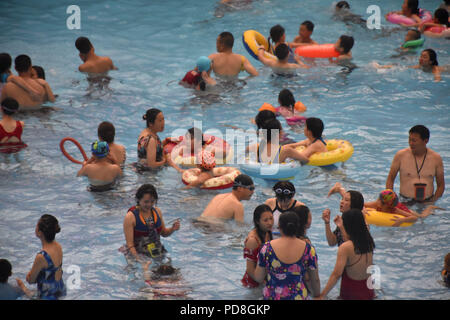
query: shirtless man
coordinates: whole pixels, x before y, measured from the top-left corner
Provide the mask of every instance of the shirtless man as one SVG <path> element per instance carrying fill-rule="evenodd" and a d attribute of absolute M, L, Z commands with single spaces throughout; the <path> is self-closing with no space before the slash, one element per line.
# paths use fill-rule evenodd
<path fill-rule="evenodd" d="M 28 109 L 34 109 L 40 107 L 45 100 L 47 95 L 46 87 L 48 84 L 45 80 L 39 79 L 40 82 L 32 78 L 32 65 L 30 57 L 26 55 L 20 55 L 15 58 L 15 68 L 19 75 L 20 76 L 10 76 L 6 85 L 3 87 L 0 100 L 2 101 L 6 98 L 13 98 L 18 102 L 21 110 Z"/>
<path fill-rule="evenodd" d="M 233 53 L 232 50 L 234 42 L 234 36 L 229 32 L 222 32 L 218 37 L 216 43 L 217 51 L 219 52 L 210 55 L 209 58 L 212 62 L 212 69 L 216 75 L 229 76 L 237 76 L 240 72 L 245 70 L 248 73 L 253 76 L 257 76 L 258 72 L 257 71 L 248 60 L 248 59 L 241 55 Z"/>
<path fill-rule="evenodd" d="M 96 55 L 94 48 L 88 38 L 84 37 L 79 37 L 75 43 L 76 48 L 80 51 L 79 55 L 81 59 L 84 63 L 78 67 L 80 72 L 94 73 L 98 74 L 101 73 L 105 73 L 111 70 L 117 70 L 112 61 L 109 57 L 104 57 Z"/>
<path fill-rule="evenodd" d="M 275 55 L 278 59 L 276 60 L 265 57 L 265 49 L 263 45 L 258 48 L 258 58 L 263 64 L 272 68 L 276 70 L 293 70 L 301 68 L 309 68 L 309 66 L 305 65 L 300 59 L 297 55 L 294 55 L 294 60 L 295 58 L 296 63 L 289 63 L 289 47 L 284 43 L 278 45 L 275 50 Z"/>
<path fill-rule="evenodd" d="M 395 180 L 398 172 L 400 172 L 400 194 L 402 201 L 410 205 L 416 202 L 436 201 L 443 195 L 445 187 L 443 162 L 440 155 L 426 146 L 429 140 L 430 134 L 429 129 L 422 125 L 416 125 L 409 130 L 409 147 L 398 151 L 394 157 L 386 183 L 386 189 L 393 189 Z M 434 191 L 434 179 L 436 179 L 436 191 Z"/>
<path fill-rule="evenodd" d="M 208 217 L 224 219 L 228 220 L 233 219 L 240 222 L 244 222 L 244 208 L 240 201 L 245 200 L 249 200 L 254 192 L 255 187 L 252 179 L 243 173 L 235 178 L 232 193 L 220 194 L 214 197 L 204 210 L 200 218 L 208 218 Z"/>
<path fill-rule="evenodd" d="M 91 184 L 91 191 L 102 191 L 111 187 L 114 183 L 116 179 L 122 175 L 122 171 L 117 161 L 109 152 L 109 148 L 107 142 L 103 141 L 95 141 L 92 145 L 92 157 L 88 161 L 84 161 L 82 167 L 76 176 L 87 176 Z"/>

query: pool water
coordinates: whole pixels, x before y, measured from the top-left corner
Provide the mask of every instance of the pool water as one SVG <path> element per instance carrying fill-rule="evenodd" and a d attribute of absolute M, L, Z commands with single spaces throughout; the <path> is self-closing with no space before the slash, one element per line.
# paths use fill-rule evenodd
<path fill-rule="evenodd" d="M 326 197 L 330 187 L 339 180 L 348 189 L 361 190 L 366 200 L 374 200 L 383 187 L 395 152 L 408 146 L 408 129 L 414 125 L 424 123 L 431 131 L 430 147 L 441 154 L 446 169 L 445 180 L 449 181 L 448 165 L 450 159 L 449 76 L 444 74 L 440 83 L 434 83 L 432 75 L 403 67 L 417 63 L 418 54 L 397 58 L 391 57 L 403 41 L 405 31 L 397 31 L 382 18 L 383 32 L 332 20 L 332 1 L 254 1 L 230 10 L 219 6 L 217 2 L 201 0 L 190 3 L 183 1 L 75 1 L 81 10 L 81 30 L 67 30 L 67 7 L 74 2 L 38 1 L 1 1 L 0 46 L 13 57 L 23 53 L 30 55 L 33 63 L 45 67 L 47 80 L 58 97 L 51 110 L 21 114 L 18 119 L 25 121 L 23 140 L 30 146 L 15 157 L 1 157 L 0 162 L 0 257 L 9 259 L 13 266 L 14 277 L 25 278 L 41 245 L 34 233 L 36 222 L 43 213 L 53 214 L 58 218 L 62 231 L 56 236 L 64 250 L 64 278 L 68 283 L 72 265 L 80 268 L 81 288 L 68 290 L 67 299 L 146 299 L 139 289 L 145 286 L 140 268 L 128 266 L 118 248 L 124 244 L 123 220 L 128 208 L 135 204 L 134 193 L 141 184 L 152 183 L 157 187 L 160 207 L 166 223 L 181 217 L 181 229 L 163 241 L 175 267 L 179 268 L 191 299 L 259 299 L 262 291 L 243 288 L 240 281 L 244 273 L 243 242 L 252 225 L 253 209 L 272 195 L 271 185 L 261 180 L 255 180 L 257 187 L 252 199 L 244 202 L 246 226 L 228 224 L 224 230 L 211 230 L 193 223 L 217 191 L 183 190 L 179 174 L 171 168 L 139 174 L 132 170 L 131 163 L 136 162 L 137 137 L 146 124 L 141 117 L 149 107 L 162 109 L 166 120 L 162 139 L 177 129 L 187 129 L 200 120 L 204 129 L 218 129 L 224 134 L 230 124 L 246 130 L 254 127 L 250 121 L 264 101 L 276 105 L 279 91 L 288 87 L 308 108 L 305 115 L 320 117 L 325 123 L 325 137 L 349 140 L 356 149 L 351 159 L 334 171 L 304 166 L 293 181 L 297 191 L 296 198 L 308 205 L 314 216 L 308 234 L 318 254 L 322 289 L 334 267 L 337 249 L 328 247 L 321 215 L 324 208 L 331 208 L 333 218 L 339 211 L 339 196 Z M 448 191 L 436 204 L 444 209 L 408 228 L 370 228 L 376 244 L 374 260 L 381 273 L 381 290 L 377 290 L 379 299 L 450 299 L 450 292 L 439 283 L 444 255 L 450 251 L 449 200 Z M 293 77 L 275 76 L 245 51 L 241 39 L 244 30 L 253 29 L 267 35 L 271 26 L 279 23 L 285 27 L 288 42 L 296 36 L 300 22 L 311 19 L 316 26 L 312 38 L 321 43 L 334 43 L 341 34 L 353 35 L 356 41 L 353 51 L 355 68 L 346 68 L 322 63 Z M 97 127 L 101 121 L 110 121 L 116 126 L 116 141 L 127 147 L 127 165 L 117 189 L 101 193 L 87 192 L 87 179 L 75 177 L 79 166 L 68 161 L 59 151 L 59 142 L 65 136 L 75 137 L 87 150 L 96 137 Z M 197 58 L 215 52 L 215 39 L 225 29 L 235 35 L 234 51 L 246 55 L 261 74 L 251 79 L 242 74 L 239 81 L 205 94 L 179 87 L 178 82 L 188 70 L 193 69 Z M 84 75 L 76 70 L 80 62 L 74 43 L 78 36 L 89 36 L 98 54 L 110 56 L 119 70 L 110 73 L 111 81 L 106 89 L 91 88 Z M 440 65 L 450 64 L 448 41 L 427 39 L 425 46 L 436 49 Z M 401 8 L 401 1 L 377 1 L 382 13 Z M 367 18 L 366 9 L 373 1 L 352 2 L 352 11 Z M 395 69 L 378 71 L 369 65 L 374 61 L 383 64 L 399 64 Z M 291 130 L 282 120 L 283 127 L 294 140 L 303 139 L 302 130 Z M 426 9 L 434 11 L 442 1 L 426 1 Z M 329 294 L 330 298 L 338 297 L 339 283 Z M 74 147 L 67 147 L 74 155 L 80 156 Z"/>

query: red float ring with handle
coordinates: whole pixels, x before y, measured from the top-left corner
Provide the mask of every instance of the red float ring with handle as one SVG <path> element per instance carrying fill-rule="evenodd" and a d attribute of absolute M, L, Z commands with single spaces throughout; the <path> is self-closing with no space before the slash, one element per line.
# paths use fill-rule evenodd
<path fill-rule="evenodd" d="M 71 141 L 72 142 L 77 146 L 81 153 L 85 161 L 89 160 L 83 148 L 79 143 L 78 141 L 73 138 L 69 137 L 66 137 L 62 139 L 60 143 L 60 148 L 63 154 L 71 161 L 78 164 L 83 164 L 83 162 L 79 161 L 74 158 L 69 154 L 67 152 L 64 147 L 64 143 L 67 141 Z"/>

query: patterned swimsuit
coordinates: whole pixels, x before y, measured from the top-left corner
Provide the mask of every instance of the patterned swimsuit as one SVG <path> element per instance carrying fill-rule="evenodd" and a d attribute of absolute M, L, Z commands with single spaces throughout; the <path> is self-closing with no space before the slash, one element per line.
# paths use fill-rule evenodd
<path fill-rule="evenodd" d="M 46 269 L 42 269 L 38 276 L 36 281 L 38 288 L 38 295 L 40 299 L 55 300 L 61 297 L 66 295 L 66 288 L 62 278 L 57 281 L 55 278 L 56 272 L 63 266 L 55 267 L 49 255 L 46 251 L 43 250 L 38 253 L 42 254 L 47 262 L 48 266 Z"/>

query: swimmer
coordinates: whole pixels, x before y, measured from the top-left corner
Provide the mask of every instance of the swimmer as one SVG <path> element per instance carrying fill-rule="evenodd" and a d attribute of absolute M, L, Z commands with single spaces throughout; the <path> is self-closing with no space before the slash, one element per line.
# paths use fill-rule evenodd
<path fill-rule="evenodd" d="M 258 72 L 250 62 L 249 60 L 242 55 L 237 54 L 233 53 L 232 49 L 234 43 L 234 39 L 233 35 L 229 32 L 222 32 L 218 37 L 216 42 L 217 52 L 208 56 L 212 60 L 212 69 L 216 75 L 225 76 L 237 76 L 241 71 L 245 71 L 252 76 L 257 76 Z"/>
<path fill-rule="evenodd" d="M 404 45 L 409 41 L 412 41 L 421 39 L 421 34 L 418 30 L 414 29 L 410 29 L 405 36 L 404 42 L 402 46 L 400 48 L 401 51 L 413 51 L 417 48 L 412 48 L 406 47 L 405 49 Z"/>
<path fill-rule="evenodd" d="M 224 220 L 230 220 L 234 219 L 235 221 L 243 223 L 244 221 L 244 208 L 241 201 L 250 199 L 254 192 L 255 188 L 253 181 L 248 175 L 242 174 L 236 177 L 233 185 L 232 192 L 223 194 L 216 195 L 207 206 L 199 218 L 199 220 L 208 221 L 209 218 Z"/>
<path fill-rule="evenodd" d="M 261 110 L 261 107 L 260 110 L 254 119 L 252 117 L 251 122 L 257 126 L 257 134 L 261 128 L 262 130 L 264 126 L 264 123 L 268 120 L 272 119 L 276 119 L 276 114 L 273 112 L 269 110 Z M 283 145 L 295 142 L 295 141 L 291 139 L 285 131 L 281 128 L 280 131 L 280 144 Z M 249 146 L 247 146 L 246 149 L 246 153 L 250 152 L 249 151 Z M 270 105 L 272 108 L 275 109 Z"/>
<path fill-rule="evenodd" d="M 109 122 L 105 121 L 100 123 L 98 127 L 98 137 L 100 141 L 104 141 L 108 143 L 109 150 L 111 155 L 116 159 L 118 164 L 123 168 L 126 158 L 126 150 L 124 146 L 114 142 L 115 134 L 115 128 L 113 124 Z"/>
<path fill-rule="evenodd" d="M 161 264 L 157 267 L 154 267 L 150 272 L 149 268 L 152 262 L 153 261 L 148 261 L 143 265 L 143 269 L 144 279 L 148 287 L 141 289 L 142 292 L 149 293 L 153 295 L 152 300 L 156 297 L 166 297 L 170 296 L 174 297 L 178 297 L 186 299 L 186 294 L 192 290 L 183 286 L 179 283 L 182 278 L 179 269 L 173 267 L 169 264 Z"/>
<path fill-rule="evenodd" d="M 15 300 L 21 296 L 25 295 L 29 298 L 33 297 L 33 293 L 24 285 L 23 281 L 16 277 L 17 286 L 13 286 L 8 283 L 8 279 L 12 274 L 12 267 L 9 261 L 5 259 L 0 259 L 0 300 Z"/>
<path fill-rule="evenodd" d="M 355 14 L 350 11 L 350 6 L 348 2 L 346 1 L 339 1 L 336 5 L 335 7 L 334 14 L 335 17 L 341 20 L 347 24 L 351 22 L 351 23 L 358 24 L 364 27 L 366 26 L 366 20 L 362 19 L 363 18 L 359 15 Z"/>
<path fill-rule="evenodd" d="M 15 120 L 12 116 L 19 110 L 19 106 L 17 101 L 11 98 L 5 98 L 1 103 L 2 118 L 0 121 L 0 153 L 12 153 L 17 152 L 23 148 L 28 147 L 21 139 L 22 134 L 24 126 L 24 122 Z"/>
<path fill-rule="evenodd" d="M 214 178 L 212 171 L 216 165 L 215 158 L 214 154 L 208 151 L 203 150 L 198 154 L 197 159 L 197 167 L 202 171 L 198 175 L 195 180 L 189 183 L 184 189 L 188 189 L 196 187 L 200 187 L 203 183 L 212 178 Z"/>
<path fill-rule="evenodd" d="M 306 111 L 306 107 L 300 102 L 296 102 L 293 93 L 288 89 L 284 89 L 279 92 L 278 101 L 280 106 L 277 110 L 277 112 L 284 117 L 288 125 L 297 125 L 306 121 L 305 117 L 300 116 L 300 114 Z M 300 107 L 295 108 L 299 105 Z"/>
<path fill-rule="evenodd" d="M 20 76 L 10 76 L 8 79 L 8 83 L 3 87 L 0 100 L 3 101 L 6 97 L 14 98 L 19 104 L 20 110 L 33 109 L 40 107 L 48 98 L 54 101 L 54 97 L 48 84 L 45 80 L 39 79 L 39 81 L 32 78 L 32 65 L 30 57 L 26 55 L 20 55 L 15 58 L 15 68 L 19 75 Z M 48 91 L 45 87 L 48 86 Z"/>
<path fill-rule="evenodd" d="M 197 90 L 205 91 L 207 85 L 212 86 L 216 85 L 216 81 L 210 77 L 211 67 L 211 60 L 205 56 L 201 56 L 197 61 L 195 69 L 187 72 L 184 77 L 179 84 L 188 87 L 194 88 Z"/>
<path fill-rule="evenodd" d="M 313 32 L 314 28 L 314 24 L 310 21 L 306 21 L 302 22 L 299 29 L 299 35 L 294 38 L 293 42 L 288 45 L 292 48 L 295 48 L 299 46 L 310 45 L 317 45 L 318 43 L 310 38 Z"/>
<path fill-rule="evenodd" d="M 11 70 L 12 60 L 11 56 L 7 53 L 0 53 L 0 89 L 1 89 L 3 85 L 7 83 L 8 78 L 12 75 Z"/>
<path fill-rule="evenodd" d="M 103 188 L 112 186 L 118 177 L 122 176 L 122 171 L 117 161 L 109 152 L 109 148 L 107 142 L 103 141 L 96 141 L 91 144 L 92 156 L 89 160 L 83 162 L 82 167 L 77 174 L 77 177 L 82 176 L 87 176 L 93 189 L 99 189 L 98 191 L 103 191 Z M 98 190 L 91 190 L 96 191 Z"/>
<path fill-rule="evenodd" d="M 352 36 L 342 35 L 337 41 L 334 46 L 337 51 L 338 51 L 340 55 L 338 57 L 334 58 L 329 58 L 330 63 L 338 63 L 347 60 L 351 60 L 352 58 L 352 54 L 351 49 L 353 48 L 354 44 L 354 39 Z"/>
<path fill-rule="evenodd" d="M 277 61 L 266 57 L 264 55 L 265 50 L 264 46 L 259 46 L 258 51 L 258 59 L 265 65 L 270 67 L 276 71 L 289 70 L 293 70 L 301 68 L 311 68 L 303 63 L 297 55 L 293 55 L 296 63 L 291 63 L 287 60 L 289 60 L 289 47 L 283 43 L 276 46 L 275 55 L 277 57 Z"/>
<path fill-rule="evenodd" d="M 75 46 L 79 51 L 79 56 L 83 63 L 78 68 L 80 72 L 85 72 L 91 74 L 102 74 L 106 73 L 111 70 L 117 70 L 112 61 L 109 57 L 104 56 L 99 56 L 95 54 L 95 50 L 89 39 L 85 37 L 79 37 L 75 42 Z"/>
<path fill-rule="evenodd" d="M 419 31 L 423 33 L 425 36 L 434 38 L 438 38 L 447 37 L 447 34 L 443 32 L 446 30 L 450 27 L 449 16 L 449 14 L 447 10 L 442 8 L 438 8 L 434 13 L 434 16 L 432 21 L 423 23 L 419 26 Z M 443 31 L 439 33 L 433 32 L 430 31 L 431 28 L 441 28 Z"/>
<path fill-rule="evenodd" d="M 411 19 L 415 21 L 415 23 L 410 25 L 402 24 L 404 23 L 398 24 L 405 27 L 418 27 L 422 21 L 420 17 L 419 5 L 419 1 L 417 0 L 404 0 L 404 1 L 402 5 L 402 9 L 399 11 L 394 11 L 390 12 L 385 15 L 387 21 L 387 17 L 391 14 L 397 14 L 402 15 Z"/>
<path fill-rule="evenodd" d="M 268 37 L 269 51 L 271 53 L 275 55 L 276 55 L 275 52 L 277 48 L 280 44 L 285 44 L 288 48 L 288 55 L 287 62 L 292 63 L 296 63 L 295 56 L 296 56 L 291 48 L 291 44 L 287 42 L 286 41 L 285 29 L 280 25 L 279 24 L 274 26 L 273 26 L 270 31 L 270 36 Z M 273 44 L 270 43 L 272 42 Z"/>

